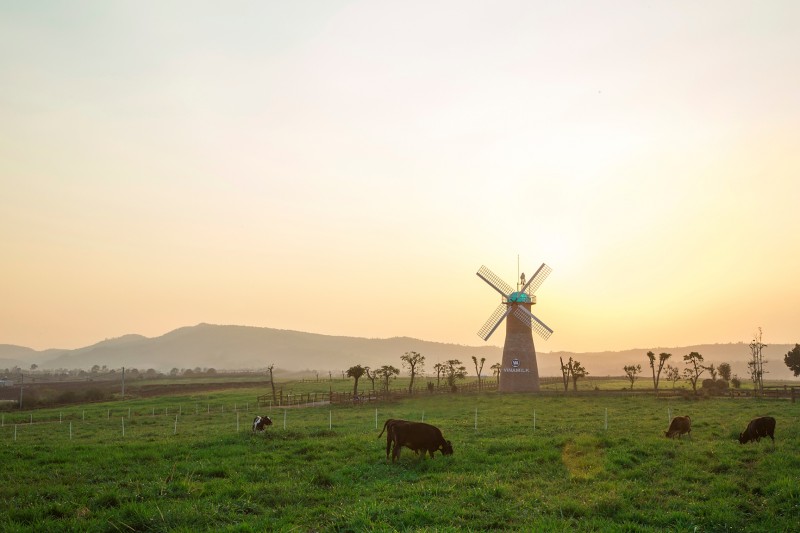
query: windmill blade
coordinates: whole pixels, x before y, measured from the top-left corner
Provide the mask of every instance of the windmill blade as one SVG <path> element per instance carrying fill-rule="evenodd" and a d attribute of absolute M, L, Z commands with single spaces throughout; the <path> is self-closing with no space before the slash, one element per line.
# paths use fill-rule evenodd
<path fill-rule="evenodd" d="M 511 307 L 504 304 L 499 305 L 486 322 L 479 330 L 478 335 L 486 341 L 493 333 L 511 311 Z"/>
<path fill-rule="evenodd" d="M 526 325 L 530 327 L 546 340 L 554 331 L 542 322 L 525 308 L 521 306 L 514 306 L 514 313 L 516 317 Z"/>
<path fill-rule="evenodd" d="M 486 266 L 481 266 L 476 274 L 505 298 L 513 292 L 515 291 L 500 278 L 491 271 Z"/>
<path fill-rule="evenodd" d="M 532 296 L 538 288 L 552 271 L 552 268 L 543 263 L 536 272 L 521 290 L 521 292 L 525 292 L 529 295 Z"/>

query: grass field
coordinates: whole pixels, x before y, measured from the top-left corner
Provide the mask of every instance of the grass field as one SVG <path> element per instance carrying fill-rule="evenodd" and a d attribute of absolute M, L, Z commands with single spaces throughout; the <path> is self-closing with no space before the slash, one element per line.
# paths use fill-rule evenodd
<path fill-rule="evenodd" d="M 29 414 L 4 414 L 0 435 L 0 531 L 353 531 L 390 530 L 683 531 L 797 531 L 800 523 L 800 405 L 785 401 L 713 399 L 701 400 L 612 397 L 552 397 L 496 394 L 426 396 L 390 404 L 257 410 L 251 402 L 262 390 L 241 389 L 204 395 L 156 398 L 34 412 L 32 425 Z M 386 418 L 423 419 L 440 427 L 455 448 L 454 456 L 420 460 L 406 449 L 396 465 L 385 461 L 385 439 L 377 439 L 376 414 L 380 426 Z M 735 439 L 751 417 L 767 414 L 777 417 L 777 440 L 741 445 Z M 669 440 L 664 437 L 669 414 L 689 414 L 693 420 L 693 439 Z M 275 423 L 263 434 L 252 435 L 249 426 L 254 413 L 271 415 Z"/>

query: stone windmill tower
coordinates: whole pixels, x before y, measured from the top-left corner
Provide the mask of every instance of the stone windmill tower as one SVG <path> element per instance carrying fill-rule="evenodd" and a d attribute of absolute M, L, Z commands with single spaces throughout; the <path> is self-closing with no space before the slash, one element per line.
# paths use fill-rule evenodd
<path fill-rule="evenodd" d="M 515 290 L 483 265 L 476 274 L 501 295 L 501 303 L 478 332 L 484 340 L 488 340 L 501 323 L 506 319 L 506 333 L 499 382 L 499 392 L 526 392 L 539 390 L 539 374 L 532 334 L 534 330 L 546 340 L 554 331 L 532 314 L 531 307 L 536 304 L 535 292 L 552 270 L 549 266 L 543 263 L 532 277 L 526 282 L 523 272 Z"/>

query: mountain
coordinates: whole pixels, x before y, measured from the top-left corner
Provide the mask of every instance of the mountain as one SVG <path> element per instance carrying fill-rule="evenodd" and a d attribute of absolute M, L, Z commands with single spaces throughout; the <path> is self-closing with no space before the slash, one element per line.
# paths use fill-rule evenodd
<path fill-rule="evenodd" d="M 374 368 L 388 364 L 401 368 L 399 356 L 408 351 L 417 351 L 426 357 L 426 370 L 431 373 L 435 363 L 453 359 L 460 359 L 473 374 L 471 357 L 486 358 L 483 374 L 490 374 L 489 366 L 501 360 L 502 348 L 495 346 L 468 346 L 427 341 L 405 337 L 378 339 L 326 335 L 269 328 L 223 325 L 200 324 L 195 326 L 179 328 L 154 339 L 135 334 L 105 340 L 90 346 L 73 350 L 56 349 L 37 351 L 18 346 L 0 345 L 0 368 L 20 367 L 28 368 L 35 363 L 42 369 L 75 368 L 89 369 L 94 365 L 116 368 L 122 367 L 168 371 L 173 368 L 214 368 L 218 370 L 263 369 L 274 362 L 276 369 L 288 371 L 316 370 L 322 373 L 339 372 L 357 364 Z M 592 376 L 621 376 L 625 364 L 642 364 L 640 379 L 647 379 L 650 372 L 647 351 L 673 353 L 668 364 L 684 369 L 683 356 L 695 350 L 704 356 L 706 364 L 729 362 L 734 373 L 747 380 L 747 361 L 750 357 L 749 346 L 743 343 L 729 343 L 667 348 L 653 347 L 612 352 L 538 352 L 537 357 L 541 376 L 560 376 L 559 356 L 565 360 L 571 357 L 580 361 Z M 793 379 L 793 375 L 783 362 L 783 357 L 794 345 L 774 344 L 764 349 L 768 379 Z"/>
<path fill-rule="evenodd" d="M 400 368 L 399 357 L 407 351 L 416 351 L 424 354 L 431 367 L 437 360 L 458 359 L 468 363 L 472 356 L 499 361 L 502 349 L 491 346 L 476 347 L 439 343 L 407 338 L 373 339 L 325 335 L 268 328 L 200 324 L 196 326 L 180 328 L 159 337 L 153 338 L 131 335 L 104 341 L 88 347 L 69 351 L 62 351 L 55 357 L 38 363 L 41 368 L 90 368 L 94 364 L 111 368 L 130 367 L 167 371 L 173 368 L 262 369 L 273 363 L 278 369 L 295 370 L 341 371 L 357 364 L 374 367 L 390 364 Z"/>

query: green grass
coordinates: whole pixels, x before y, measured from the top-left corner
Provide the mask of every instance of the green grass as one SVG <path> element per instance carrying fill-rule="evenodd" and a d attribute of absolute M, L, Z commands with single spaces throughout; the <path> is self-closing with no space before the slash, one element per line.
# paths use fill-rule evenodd
<path fill-rule="evenodd" d="M 34 413 L 34 420 L 55 420 L 47 423 L 16 423 L 16 437 L 7 412 L 0 435 L 0 531 L 358 531 L 385 530 L 688 531 L 795 531 L 800 520 L 800 408 L 788 402 L 745 399 L 696 400 L 616 397 L 539 397 L 534 395 L 426 396 L 396 403 L 350 407 L 272 408 L 273 426 L 263 434 L 252 435 L 248 427 L 254 413 L 269 414 L 267 409 L 256 410 L 252 402 L 256 391 L 238 390 L 207 395 L 139 400 Z M 440 427 L 455 448 L 454 456 L 420 459 L 405 449 L 398 463 L 385 462 L 385 438 L 376 439 L 375 408 L 381 425 L 386 418 L 423 419 Z M 777 417 L 777 441 L 740 445 L 735 439 L 751 417 L 762 413 Z M 662 435 L 668 424 L 668 414 L 689 414 L 693 420 L 693 439 L 669 440 Z M 237 405 L 240 411 L 214 409 L 203 411 L 202 406 Z M 174 434 L 178 405 L 182 411 Z M 248 399 L 251 412 L 241 411 Z"/>

